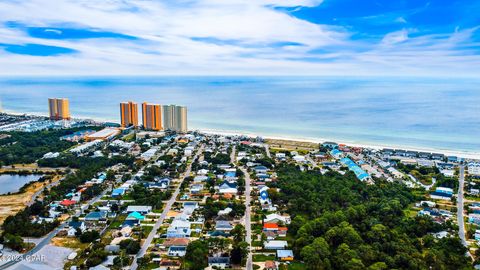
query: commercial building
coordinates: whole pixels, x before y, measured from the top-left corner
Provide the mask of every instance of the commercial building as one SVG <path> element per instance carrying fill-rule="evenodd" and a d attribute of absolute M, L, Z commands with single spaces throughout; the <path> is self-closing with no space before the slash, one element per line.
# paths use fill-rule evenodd
<path fill-rule="evenodd" d="M 163 108 L 164 130 L 170 130 L 180 132 L 187 132 L 188 128 L 187 127 L 187 107 L 183 106 L 171 105 L 170 105 L 163 106 Z"/>
<path fill-rule="evenodd" d="M 130 101 L 128 102 L 124 102 L 120 103 L 120 107 L 121 125 L 123 127 L 127 127 L 132 126 L 137 127 L 138 125 L 138 104 L 134 102 Z"/>
<path fill-rule="evenodd" d="M 158 131 L 163 129 L 162 120 L 162 106 L 158 104 L 151 104 L 144 102 L 142 105 L 142 116 L 143 116 L 142 120 L 144 129 Z"/>
<path fill-rule="evenodd" d="M 114 128 L 105 128 L 101 130 L 91 134 L 89 134 L 85 136 L 85 140 L 89 141 L 98 140 L 109 140 L 119 134 L 120 132 L 118 129 Z"/>
<path fill-rule="evenodd" d="M 50 98 L 48 99 L 49 107 L 49 115 L 51 120 L 69 120 L 70 118 L 69 103 L 68 99 L 64 98 Z"/>

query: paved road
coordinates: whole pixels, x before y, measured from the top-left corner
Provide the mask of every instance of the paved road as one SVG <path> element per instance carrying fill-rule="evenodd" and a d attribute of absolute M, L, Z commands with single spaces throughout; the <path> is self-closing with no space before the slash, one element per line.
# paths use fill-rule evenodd
<path fill-rule="evenodd" d="M 271 158 L 271 154 L 269 150 L 269 145 L 265 143 L 264 145 L 267 157 L 270 158 Z"/>
<path fill-rule="evenodd" d="M 310 155 L 307 155 L 306 158 L 306 160 L 310 162 L 314 168 L 319 166 L 318 165 L 313 159 L 312 159 Z"/>
<path fill-rule="evenodd" d="M 135 270 L 138 268 L 137 260 L 145 255 L 152 241 L 158 230 L 163 223 L 163 222 L 166 217 L 172 206 L 175 202 L 180 190 L 181 183 L 180 182 L 171 197 L 168 201 L 165 207 L 150 233 L 145 240 L 143 246 L 134 258 L 130 269 Z M 184 174 L 184 178 L 190 175 L 193 161 L 195 161 L 202 152 L 204 146 L 202 145 L 195 155 L 192 161 L 188 166 Z"/>
<path fill-rule="evenodd" d="M 250 186 L 251 181 L 250 176 L 248 172 L 245 168 L 242 167 L 241 169 L 245 176 L 245 198 L 246 196 L 245 203 L 246 208 L 245 217 L 246 241 L 249 245 L 249 252 L 246 265 L 246 269 L 248 270 L 252 270 L 253 268 L 252 252 L 251 245 L 252 240 L 251 225 L 251 210 L 250 206 L 251 198 L 251 184 Z"/>
<path fill-rule="evenodd" d="M 429 190 L 434 186 L 436 182 L 436 178 L 432 178 L 432 183 L 430 185 L 426 185 L 422 183 L 412 175 L 410 174 L 406 175 L 415 183 L 419 185 L 424 188 L 424 189 L 428 191 Z"/>
<path fill-rule="evenodd" d="M 69 218 L 69 219 L 65 221 L 61 224 L 55 229 L 45 236 L 34 248 L 22 255 L 21 260 L 9 261 L 2 265 L 0 265 L 0 270 L 2 269 L 6 269 L 11 267 L 17 263 L 24 260 L 29 256 L 33 255 L 39 251 L 44 247 L 49 244 L 52 238 L 60 231 L 65 228 L 67 224 L 71 221 L 72 217 Z M 89 206 L 95 203 L 101 199 L 106 194 L 107 190 L 104 190 L 101 194 L 94 198 L 90 200 L 87 204 Z M 75 215 L 73 216 L 77 216 L 79 215 Z"/>
<path fill-rule="evenodd" d="M 54 186 L 56 186 L 66 177 L 62 177 L 62 178 L 55 182 L 53 182 L 45 186 L 41 189 L 34 193 L 30 200 L 27 204 L 27 206 L 31 206 L 35 201 L 43 192 L 45 189 L 49 189 Z"/>
<path fill-rule="evenodd" d="M 232 148 L 232 150 L 230 156 L 230 162 L 234 164 L 235 164 L 236 147 L 236 146 L 235 144 Z"/>
<path fill-rule="evenodd" d="M 459 169 L 459 184 L 457 200 L 457 220 L 459 228 L 459 236 L 464 246 L 467 246 L 466 238 L 465 236 L 464 215 L 464 200 L 463 196 L 464 190 L 464 167 L 462 164 Z"/>

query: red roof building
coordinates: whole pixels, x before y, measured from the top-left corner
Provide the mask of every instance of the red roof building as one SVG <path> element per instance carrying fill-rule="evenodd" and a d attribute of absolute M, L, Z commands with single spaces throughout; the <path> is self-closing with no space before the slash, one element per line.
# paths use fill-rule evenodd
<path fill-rule="evenodd" d="M 76 204 L 76 201 L 66 199 L 64 200 L 61 202 L 60 201 L 60 205 L 65 206 L 70 206 Z"/>
<path fill-rule="evenodd" d="M 278 231 L 279 227 L 278 228 L 278 224 L 274 223 L 264 223 L 263 230 L 268 231 Z"/>

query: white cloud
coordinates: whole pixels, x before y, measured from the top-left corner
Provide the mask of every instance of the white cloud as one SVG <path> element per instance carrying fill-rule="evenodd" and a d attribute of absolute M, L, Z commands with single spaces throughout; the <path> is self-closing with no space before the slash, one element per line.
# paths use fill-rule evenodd
<path fill-rule="evenodd" d="M 406 41 L 408 38 L 408 31 L 405 29 L 402 30 L 386 34 L 382 40 L 382 44 L 385 45 L 391 45 L 402 42 Z"/>
<path fill-rule="evenodd" d="M 20 30 L 0 26 L 0 43 L 13 44 L 36 43 L 75 49 L 80 53 L 53 57 L 40 57 L 10 54 L 0 50 L 0 74 L 81 74 L 89 75 L 112 74 L 194 74 L 205 75 L 228 74 L 316 74 L 320 75 L 339 74 L 365 75 L 372 74 L 435 74 L 456 69 L 459 73 L 467 70 L 462 63 L 477 63 L 468 73 L 478 73 L 479 60 L 477 55 L 452 55 L 452 48 L 468 41 L 470 33 L 466 30 L 457 32 L 437 43 L 435 35 L 409 38 L 410 29 L 387 34 L 378 44 L 350 39 L 350 32 L 340 27 L 314 24 L 275 10 L 271 6 L 315 6 L 323 2 L 312 0 L 257 0 L 253 1 L 235 0 L 134 1 L 50 1 L 33 0 L 17 2 L 0 2 L 0 22 L 17 21 L 29 26 L 53 27 L 64 25 L 75 27 L 86 27 L 136 36 L 141 40 L 100 39 L 60 40 L 32 38 Z M 223 42 L 215 44 L 191 40 L 195 37 L 212 38 Z M 321 54 L 309 52 L 319 48 L 338 48 L 337 51 Z M 304 46 L 268 46 L 280 42 L 294 42 Z M 306 58 L 324 59 L 316 62 Z"/>

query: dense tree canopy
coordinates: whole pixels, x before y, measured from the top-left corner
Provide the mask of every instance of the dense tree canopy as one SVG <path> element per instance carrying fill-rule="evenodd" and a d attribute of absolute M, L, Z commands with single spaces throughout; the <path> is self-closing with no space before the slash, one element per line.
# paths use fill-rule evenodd
<path fill-rule="evenodd" d="M 316 171 L 301 172 L 294 166 L 285 165 L 279 169 L 279 178 L 277 184 L 281 191 L 275 197 L 275 204 L 286 205 L 293 219 L 288 229 L 293 238 L 293 249 L 297 257 L 304 260 L 309 269 L 471 269 L 470 261 L 465 255 L 466 249 L 457 238 L 434 239 L 430 233 L 446 229 L 447 225 L 436 224 L 428 217 L 417 217 L 413 218 L 405 216 L 403 210 L 411 203 L 419 199 L 403 185 L 379 180 L 372 186 L 360 181 L 351 173 L 343 175 L 333 172 L 322 175 Z"/>
<path fill-rule="evenodd" d="M 48 152 L 60 152 L 73 146 L 75 143 L 63 140 L 60 140 L 60 137 L 74 132 L 79 130 L 79 128 L 74 128 L 72 129 L 46 130 L 33 132 L 19 132 L 15 131 L 11 132 L 3 132 L 11 136 L 10 137 L 0 140 L 0 163 L 7 165 L 19 163 L 30 163 L 34 162 Z M 98 129 L 98 127 L 89 127 L 89 129 Z"/>

